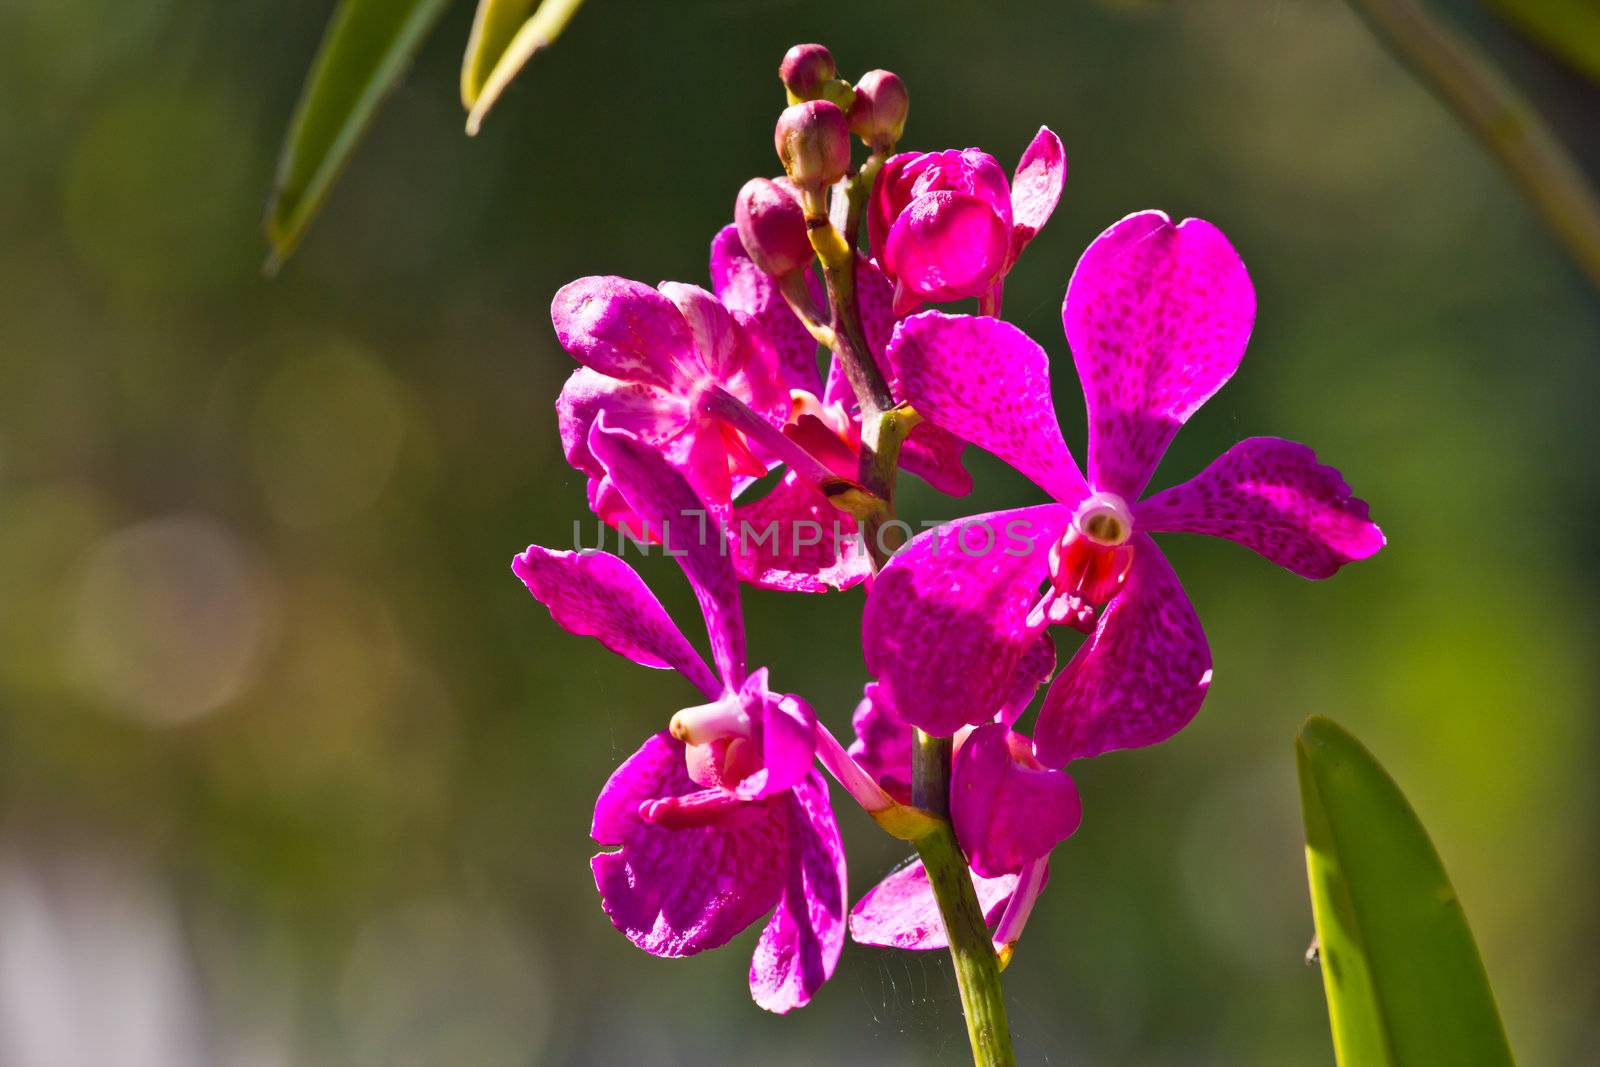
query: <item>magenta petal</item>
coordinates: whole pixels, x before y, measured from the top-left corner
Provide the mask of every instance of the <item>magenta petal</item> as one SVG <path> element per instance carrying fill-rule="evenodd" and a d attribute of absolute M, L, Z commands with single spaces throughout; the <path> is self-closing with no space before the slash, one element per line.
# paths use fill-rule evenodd
<path fill-rule="evenodd" d="M 1067 163 L 1064 148 L 1058 136 L 1043 125 L 1020 159 L 1011 182 L 1013 225 L 1011 256 L 1013 260 L 1042 228 L 1053 212 L 1061 196 L 1067 171 Z"/>
<path fill-rule="evenodd" d="M 1117 493 L 1131 501 L 1139 496 L 1179 426 L 1230 378 L 1243 355 L 1256 313 L 1255 293 L 1242 261 L 1221 231 L 1206 221 L 1190 218 L 1175 226 L 1163 212 L 1147 211 L 1128 216 L 1100 235 L 1083 254 L 1068 285 L 1062 320 L 1089 406 L 1089 479 L 1096 489 Z"/>
<path fill-rule="evenodd" d="M 858 542 L 858 528 L 854 518 L 834 507 L 820 490 L 791 471 L 784 474 L 777 486 L 759 500 L 735 506 L 732 543 L 737 571 L 743 580 L 764 588 L 803 592 L 825 592 L 857 585 L 871 573 L 871 560 Z"/>
<path fill-rule="evenodd" d="M 1025 863 L 1047 855 L 1054 846 L 1071 835 L 1081 822 L 1081 804 L 1076 787 L 1065 771 L 1043 768 L 1032 757 L 1031 744 L 1022 736 L 995 722 L 976 728 L 959 747 L 953 764 L 950 803 L 956 836 L 975 873 L 991 877 L 1017 872 Z"/>
<path fill-rule="evenodd" d="M 588 435 L 598 417 L 604 411 L 608 425 L 630 432 L 648 445 L 674 452 L 686 442 L 683 433 L 691 418 L 686 402 L 675 394 L 655 386 L 612 378 L 582 366 L 569 377 L 556 401 L 557 424 L 564 455 L 573 467 L 589 476 L 590 504 L 602 520 L 620 528 L 636 530 L 640 524 L 607 477 L 603 466 L 588 449 Z"/>
<path fill-rule="evenodd" d="M 925 869 L 919 859 L 889 874 L 858 901 L 850 915 L 850 935 L 856 943 L 909 950 L 934 950 L 948 948 L 948 943 L 935 899 Z M 974 886 L 987 923 L 992 928 L 999 920 L 1019 880 L 1014 873 L 997 878 L 973 877 Z"/>
<path fill-rule="evenodd" d="M 1337 469 L 1319 464 L 1315 453 L 1304 444 L 1264 437 L 1241 440 L 1194 478 L 1153 496 L 1134 507 L 1135 522 L 1142 530 L 1204 533 L 1232 540 L 1303 577 L 1319 580 L 1333 575 L 1342 565 L 1371 556 L 1386 544 L 1383 533 L 1368 517 L 1368 504 L 1355 497 Z"/>
<path fill-rule="evenodd" d="M 723 689 L 637 573 L 619 557 L 601 552 L 551 550 L 534 545 L 513 560 L 512 569 L 561 626 L 575 634 L 593 636 L 612 651 L 650 667 L 675 669 L 710 698 L 718 697 Z"/>
<path fill-rule="evenodd" d="M 742 337 L 728 309 L 713 295 L 700 287 L 680 282 L 663 282 L 657 290 L 677 307 L 692 337 L 696 363 L 704 373 L 721 382 L 742 369 L 746 354 Z"/>
<path fill-rule="evenodd" d="M 851 717 L 856 738 L 847 751 L 884 790 L 901 803 L 910 803 L 911 795 L 914 730 L 894 709 L 882 687 L 875 683 L 865 685 L 862 698 Z"/>
<path fill-rule="evenodd" d="M 749 980 L 753 998 L 764 1009 L 781 1014 L 805 1005 L 835 970 L 845 938 L 848 901 L 845 857 L 842 842 L 829 800 L 827 782 L 815 770 L 783 800 L 790 806 L 790 845 L 784 894 L 761 936 L 752 959 Z"/>
<path fill-rule="evenodd" d="M 1148 535 L 1137 534 L 1131 569 L 1123 587 L 1102 613 L 1095 630 L 1053 684 L 1040 711 L 1034 735 L 1038 759 L 1051 768 L 1111 750 L 1156 744 L 1182 729 L 1199 710 L 1211 678 L 1211 656 L 1201 625 L 1171 566 Z"/>
<path fill-rule="evenodd" d="M 1041 633 L 1024 652 L 1018 662 L 1005 703 L 999 711 L 999 720 L 1008 726 L 1014 724 L 1032 701 L 1039 687 L 1049 681 L 1056 667 L 1056 647 L 1053 639 L 1047 631 Z"/>
<path fill-rule="evenodd" d="M 781 374 L 788 388 L 819 392 L 818 344 L 793 313 L 772 278 L 755 265 L 744 249 L 735 226 L 727 225 L 712 241 L 710 267 L 713 290 L 721 302 L 731 311 L 747 314 L 755 321 L 776 354 Z M 822 291 L 813 274 L 807 271 L 808 281 L 820 306 Z"/>
<path fill-rule="evenodd" d="M 884 270 L 915 295 L 926 300 L 946 301 L 978 296 L 1005 267 L 1009 258 L 1011 236 L 1006 222 L 982 198 L 941 189 L 915 198 L 891 226 L 883 254 Z"/>
<path fill-rule="evenodd" d="M 700 791 L 684 770 L 684 747 L 664 733 L 653 736 L 615 771 L 599 794 L 591 834 L 600 845 L 619 849 L 594 855 L 591 864 L 604 909 L 615 926 L 640 948 L 657 956 L 687 956 L 722 945 L 767 913 L 784 893 L 787 857 L 791 849 L 791 808 L 786 798 L 748 802 L 756 816 L 734 828 L 712 827 L 667 830 L 645 822 L 637 813 L 641 803 Z"/>
<path fill-rule="evenodd" d="M 629 505 L 648 522 L 667 552 L 674 555 L 692 584 L 705 617 L 714 658 L 723 681 L 729 689 L 737 689 L 746 677 L 744 632 L 738 584 L 724 531 L 684 479 L 667 460 L 626 433 L 612 431 L 603 420 L 594 425 L 589 446 Z"/>
<path fill-rule="evenodd" d="M 931 310 L 902 321 L 890 346 L 889 357 L 898 372 L 905 400 L 925 419 L 1011 464 L 1060 502 L 1074 505 L 1088 493 L 1084 480 L 1062 436 L 1051 398 L 1048 357 L 1040 346 L 1015 326 L 990 317 L 949 315 Z"/>
<path fill-rule="evenodd" d="M 581 363 L 608 376 L 680 390 L 692 376 L 690 370 L 698 363 L 693 338 L 678 308 L 668 298 L 645 284 L 614 276 L 589 276 L 573 281 L 557 292 L 551 307 L 552 320 L 561 345 Z"/>
<path fill-rule="evenodd" d="M 1071 520 L 1072 508 L 1060 504 L 975 515 L 920 534 L 899 551 L 873 582 L 863 616 L 863 649 L 868 669 L 878 678 L 901 717 L 938 736 L 949 736 L 963 725 L 990 720 L 1005 702 L 1015 665 L 1034 636 L 1024 624 L 1046 572 L 1046 552 Z"/>
<path fill-rule="evenodd" d="M 767 668 L 760 668 L 746 682 L 741 695 L 746 712 L 760 724 L 762 767 L 741 781 L 737 790 L 740 796 L 750 798 L 769 796 L 788 790 L 802 781 L 811 770 L 816 749 L 816 717 L 810 706 L 796 695 L 771 693 L 767 688 Z"/>

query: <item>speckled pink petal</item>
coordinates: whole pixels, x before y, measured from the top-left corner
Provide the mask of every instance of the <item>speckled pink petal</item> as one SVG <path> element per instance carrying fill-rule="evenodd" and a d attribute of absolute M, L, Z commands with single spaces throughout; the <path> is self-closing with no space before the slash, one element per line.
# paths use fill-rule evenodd
<path fill-rule="evenodd" d="M 1212 676 L 1210 652 L 1198 618 L 1173 569 L 1148 535 L 1136 534 L 1134 558 L 1124 586 L 1103 611 L 1095 629 L 1054 682 L 1039 713 L 1034 735 L 1037 758 L 1045 765 L 1060 768 L 1070 761 L 1117 749 L 1148 746 L 1166 739 L 1186 725 L 1199 709 Z"/>
<path fill-rule="evenodd" d="M 705 618 L 713 654 L 721 677 L 728 689 L 738 689 L 746 678 L 744 629 L 737 580 L 725 532 L 680 473 L 665 458 L 626 433 L 611 430 L 603 417 L 590 432 L 590 449 L 607 470 L 608 475 L 635 512 L 645 518 L 668 554 L 674 555 L 693 586 Z"/>
<path fill-rule="evenodd" d="M 871 560 L 859 544 L 855 518 L 833 506 L 814 485 L 787 471 L 776 486 L 761 499 L 735 506 L 732 530 L 732 548 L 737 571 L 743 580 L 763 588 L 802 592 L 825 592 L 857 585 L 871 573 Z"/>
<path fill-rule="evenodd" d="M 735 226 L 730 224 L 718 232 L 711 245 L 710 273 L 715 294 L 730 311 L 746 313 L 755 320 L 775 352 L 782 376 L 788 388 L 804 389 L 814 393 L 819 392 L 818 344 L 789 308 L 774 280 L 758 268 L 744 250 Z M 818 306 L 822 306 L 822 289 L 814 274 L 808 272 L 808 282 Z"/>
<path fill-rule="evenodd" d="M 673 450 L 691 419 L 686 402 L 676 394 L 654 386 L 612 378 L 581 366 L 568 378 L 556 400 L 557 425 L 565 457 L 573 467 L 587 475 L 590 506 L 600 518 L 618 528 L 636 529 L 640 526 L 631 509 L 610 484 L 603 467 L 588 449 L 588 433 L 603 410 L 610 425 L 629 431 L 644 442 L 664 450 Z"/>
<path fill-rule="evenodd" d="M 1067 172 L 1067 162 L 1064 148 L 1058 136 L 1043 125 L 1020 159 L 1011 182 L 1013 221 L 1011 256 L 1013 260 L 1043 227 L 1059 202 Z"/>
<path fill-rule="evenodd" d="M 645 666 L 677 670 L 712 700 L 721 694 L 722 687 L 637 573 L 619 557 L 598 551 L 559 551 L 532 545 L 513 560 L 512 569 L 560 626 L 575 634 L 596 637 L 606 648 Z"/>
<path fill-rule="evenodd" d="M 1158 493 L 1134 507 L 1135 522 L 1142 530 L 1203 533 L 1232 540 L 1297 574 L 1310 579 L 1330 578 L 1345 563 L 1368 558 L 1385 545 L 1385 535 L 1369 518 L 1367 502 L 1355 497 L 1337 469 L 1319 464 L 1315 454 L 1308 446 L 1276 438 L 1249 438 L 1236 444 L 1191 480 Z"/>
<path fill-rule="evenodd" d="M 1013 676 L 1009 693 L 998 714 L 998 720 L 1008 726 L 1014 724 L 1032 701 L 1039 687 L 1049 681 L 1056 667 L 1056 647 L 1049 631 L 1041 632 L 1022 654 Z"/>
<path fill-rule="evenodd" d="M 814 770 L 784 799 L 790 807 L 790 845 L 784 892 L 757 945 L 748 974 L 752 996 L 763 1009 L 781 1014 L 805 1005 L 835 970 L 845 940 L 848 904 L 846 863 L 841 837 L 829 802 L 828 787 L 820 773 Z"/>
<path fill-rule="evenodd" d="M 558 291 L 551 306 L 552 319 L 560 344 L 582 364 L 611 377 L 650 384 L 681 391 L 691 379 L 698 360 L 690 330 L 676 306 L 667 297 L 643 283 L 612 276 L 590 276 L 575 280 Z"/>
<path fill-rule="evenodd" d="M 1021 471 L 1055 499 L 1074 506 L 1088 493 L 1082 475 L 1064 440 L 1051 399 L 1048 358 L 1042 348 L 1014 325 L 988 317 L 950 315 L 930 310 L 902 321 L 890 346 L 890 360 L 898 371 L 904 399 L 926 420 L 991 453 Z"/>
<path fill-rule="evenodd" d="M 972 195 L 942 190 L 918 196 L 899 216 L 890 229 L 883 256 L 884 270 L 900 285 L 925 301 L 947 301 L 979 296 L 1006 266 L 1010 253 L 1011 234 L 1007 223 L 983 201 Z"/>
<path fill-rule="evenodd" d="M 1178 428 L 1234 374 L 1248 341 L 1256 310 L 1254 290 L 1241 259 L 1221 231 L 1206 221 L 1190 218 L 1175 226 L 1163 212 L 1147 211 L 1128 216 L 1100 235 L 1083 254 L 1068 285 L 1062 320 L 1089 406 L 1089 480 L 1095 488 L 1135 500 L 1141 493 Z"/>
<path fill-rule="evenodd" d="M 1033 759 L 1031 742 L 996 722 L 977 727 L 959 747 L 953 763 L 950 800 L 952 821 L 958 840 L 974 872 L 990 878 L 1017 872 L 1024 864 L 1044 856 L 1076 830 L 1081 820 L 1081 804 L 1075 785 L 1065 771 L 1044 768 Z"/>
<path fill-rule="evenodd" d="M 948 943 L 935 899 L 924 867 L 919 859 L 889 874 L 857 902 L 850 915 L 850 935 L 856 943 L 908 950 L 935 950 L 948 948 Z M 973 877 L 974 886 L 987 923 L 992 928 L 999 920 L 1019 880 L 1014 873 L 997 878 Z"/>
<path fill-rule="evenodd" d="M 772 909 L 784 892 L 791 835 L 791 807 L 786 798 L 748 802 L 750 815 L 733 828 L 723 826 L 667 830 L 645 822 L 637 813 L 642 802 L 701 791 L 685 772 L 683 746 L 664 733 L 653 736 L 612 775 L 597 800 L 591 834 L 598 844 L 617 848 L 594 855 L 591 864 L 604 909 L 614 925 L 637 946 L 657 956 L 687 956 L 724 944 Z"/>
<path fill-rule="evenodd" d="M 990 720 L 1005 701 L 1017 661 L 1033 637 L 1024 624 L 1046 572 L 1046 552 L 1072 519 L 1071 506 L 1047 505 L 977 515 L 921 533 L 901 549 L 880 573 L 870 590 L 863 616 L 863 649 L 866 662 L 901 717 L 937 736 L 949 736 L 962 726 Z"/>
<path fill-rule="evenodd" d="M 896 713 L 885 692 L 877 683 L 868 683 L 852 716 L 852 724 L 856 737 L 847 751 L 884 790 L 901 803 L 910 803 L 911 795 L 914 728 Z"/>

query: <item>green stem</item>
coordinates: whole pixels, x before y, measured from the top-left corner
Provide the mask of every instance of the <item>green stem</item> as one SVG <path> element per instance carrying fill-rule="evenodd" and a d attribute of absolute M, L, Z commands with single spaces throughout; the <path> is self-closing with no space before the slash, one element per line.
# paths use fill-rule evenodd
<path fill-rule="evenodd" d="M 1349 0 L 1403 62 L 1451 108 L 1501 164 L 1591 280 L 1600 290 L 1600 199 L 1575 162 L 1529 104 L 1468 41 L 1433 17 L 1422 3 L 1411 0 Z"/>

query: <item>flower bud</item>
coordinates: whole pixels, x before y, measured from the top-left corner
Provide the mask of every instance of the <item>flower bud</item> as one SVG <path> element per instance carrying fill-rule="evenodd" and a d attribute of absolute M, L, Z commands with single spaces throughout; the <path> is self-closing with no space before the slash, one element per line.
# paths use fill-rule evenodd
<path fill-rule="evenodd" d="M 804 212 L 794 194 L 776 182 L 762 178 L 753 178 L 739 191 L 735 208 L 735 223 L 745 251 L 761 270 L 776 277 L 783 277 L 809 265 L 815 256 L 807 236 Z"/>
<path fill-rule="evenodd" d="M 837 78 L 837 67 L 828 49 L 820 44 L 796 44 L 787 51 L 780 65 L 779 75 L 789 95 L 791 104 L 820 98 L 825 84 Z"/>
<path fill-rule="evenodd" d="M 903 82 L 896 74 L 884 70 L 873 70 L 864 74 L 856 84 L 854 101 L 849 111 L 850 130 L 872 149 L 886 151 L 896 143 L 902 135 L 909 108 L 909 97 Z"/>
<path fill-rule="evenodd" d="M 842 110 L 828 101 L 814 100 L 788 107 L 781 113 L 775 129 L 775 149 L 788 175 L 801 189 L 817 189 L 833 184 L 844 176 L 850 166 L 850 137 L 847 120 Z"/>

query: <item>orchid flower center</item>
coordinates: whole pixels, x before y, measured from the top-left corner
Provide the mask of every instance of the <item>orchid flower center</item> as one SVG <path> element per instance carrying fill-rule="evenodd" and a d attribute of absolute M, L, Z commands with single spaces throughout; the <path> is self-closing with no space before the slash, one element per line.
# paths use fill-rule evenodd
<path fill-rule="evenodd" d="M 671 719 L 669 731 L 673 737 L 691 746 L 708 744 L 719 740 L 750 737 L 752 722 L 738 695 L 730 693 L 716 701 L 679 710 Z"/>
<path fill-rule="evenodd" d="M 1129 542 L 1134 530 L 1131 512 L 1124 500 L 1113 493 L 1095 493 L 1080 505 L 1069 528 L 1049 552 L 1051 589 L 1034 609 L 1031 624 L 1067 624 L 1086 633 L 1092 630 L 1097 613 L 1120 589 L 1132 565 L 1134 546 Z"/>

